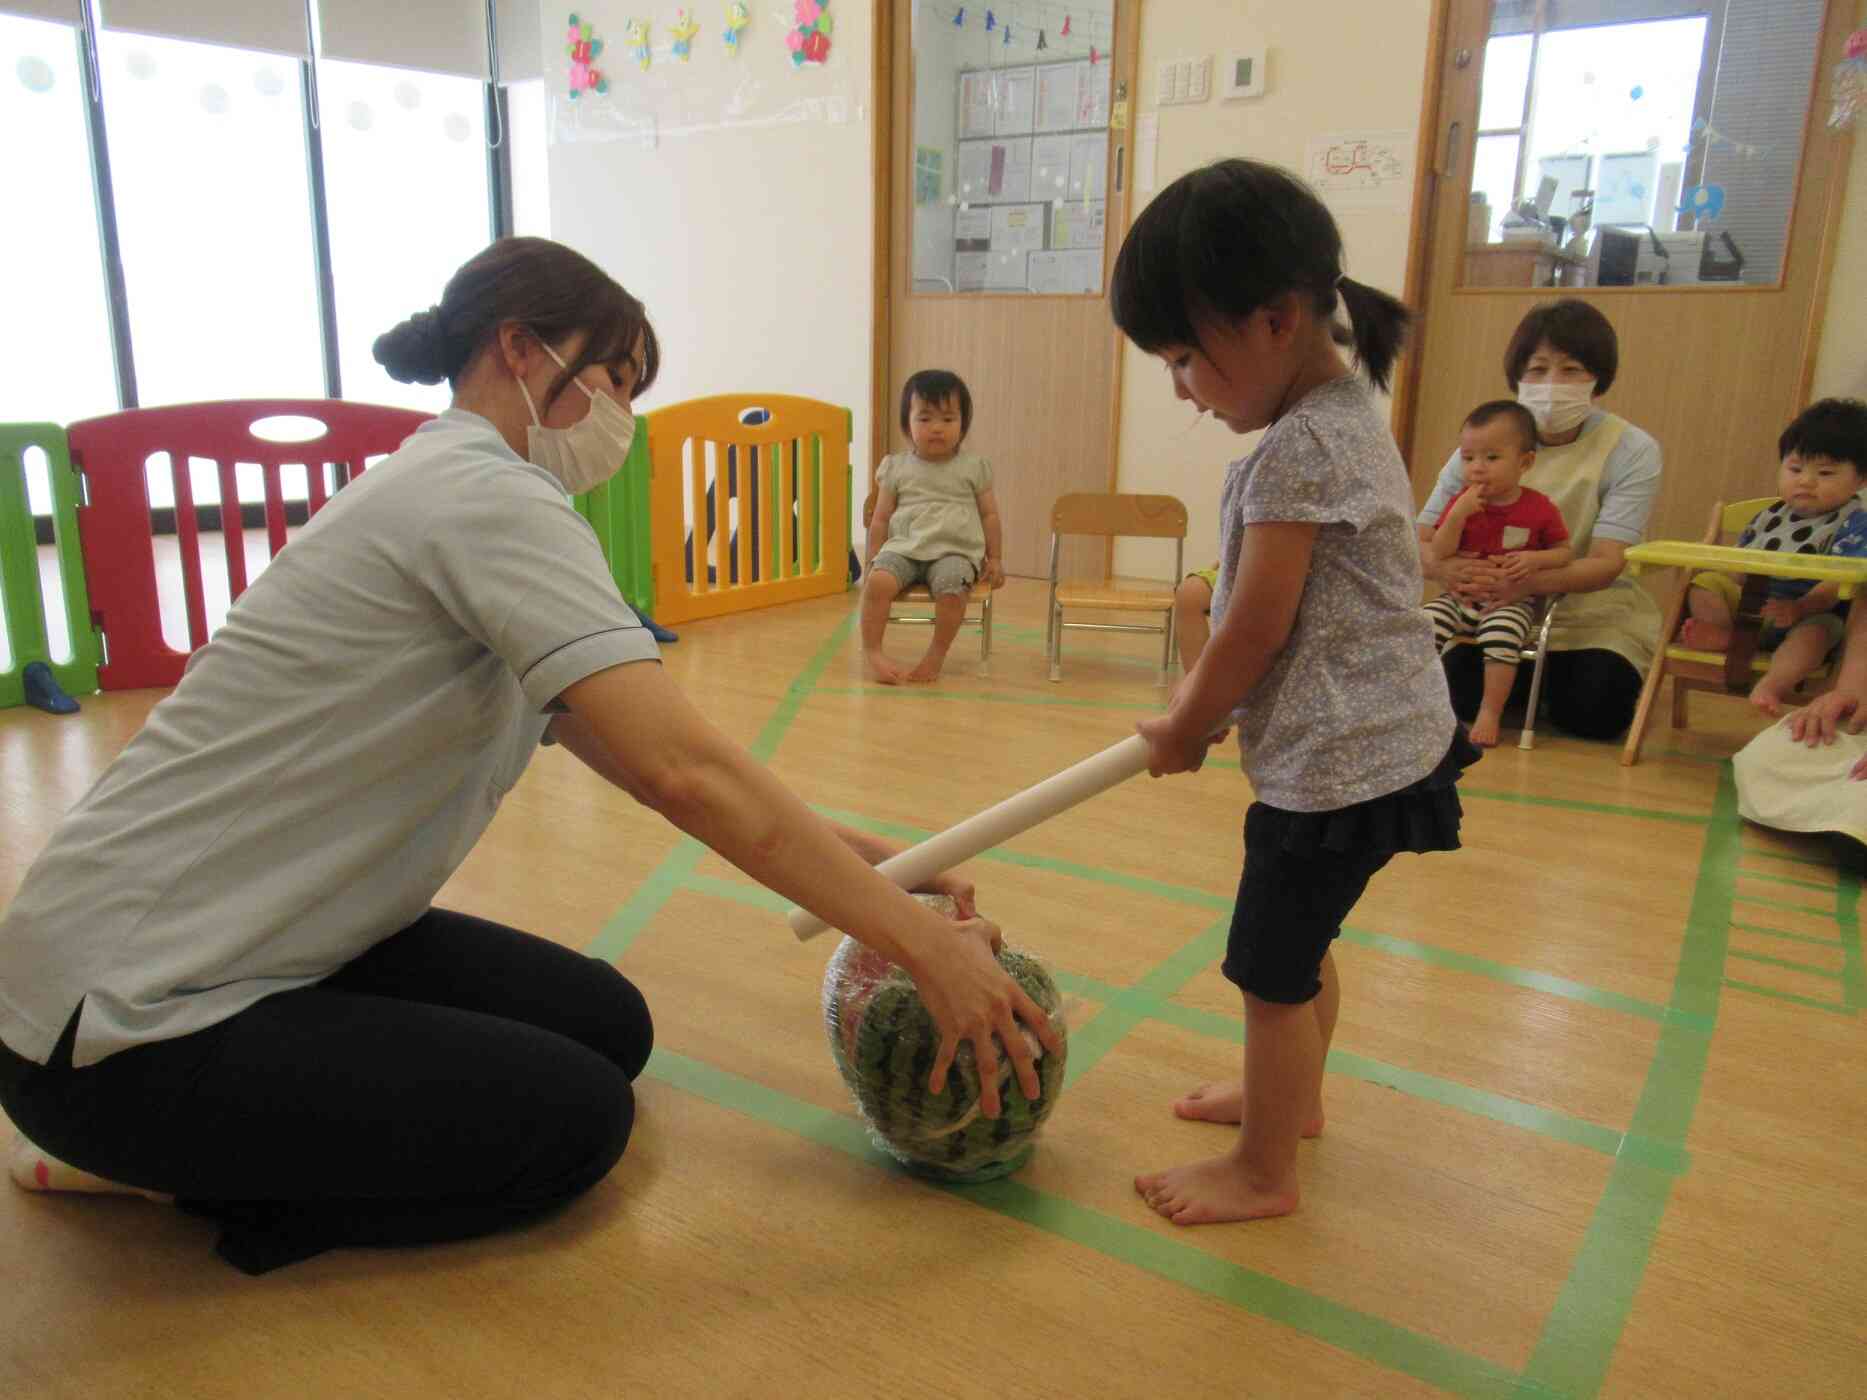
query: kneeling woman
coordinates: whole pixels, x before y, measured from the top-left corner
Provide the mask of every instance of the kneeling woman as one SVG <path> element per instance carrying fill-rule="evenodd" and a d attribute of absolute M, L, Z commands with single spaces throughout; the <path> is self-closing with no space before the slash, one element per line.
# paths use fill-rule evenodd
<path fill-rule="evenodd" d="M 1038 1080 L 1018 1019 L 1055 1050 L 1047 1019 L 990 957 L 995 928 L 944 922 L 868 868 L 888 850 L 875 840 L 829 827 L 694 709 L 664 675 L 653 640 L 619 594 L 571 497 L 619 469 L 634 431 L 629 402 L 655 378 L 658 344 L 639 302 L 586 258 L 543 239 L 497 242 L 451 278 L 441 303 L 379 339 L 375 354 L 398 380 L 452 384 L 453 406 L 330 501 L 242 596 L 178 685 L 55 832 L 0 926 L 0 1104 L 25 1136 L 14 1170 L 22 1185 L 155 1192 L 222 1223 L 221 1254 L 254 1273 L 337 1246 L 406 1244 L 468 1237 L 537 1215 L 584 1191 L 619 1160 L 634 1121 L 631 1082 L 650 1056 L 652 1027 L 642 994 L 613 968 L 540 938 L 431 906 L 543 739 L 553 740 L 750 874 L 900 963 L 915 977 L 945 1035 L 932 1078 L 938 1089 L 961 1039 L 974 1043 L 994 1114 L 995 1032 L 1031 1098 Z"/>

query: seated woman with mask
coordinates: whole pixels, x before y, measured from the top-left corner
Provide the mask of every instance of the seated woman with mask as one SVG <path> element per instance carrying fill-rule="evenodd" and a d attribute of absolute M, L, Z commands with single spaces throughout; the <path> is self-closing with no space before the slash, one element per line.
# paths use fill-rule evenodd
<path fill-rule="evenodd" d="M 1619 365 L 1615 329 L 1595 306 L 1574 298 L 1536 306 L 1523 318 L 1507 347 L 1503 367 L 1510 390 L 1538 421 L 1537 458 L 1521 483 L 1552 498 L 1568 527 L 1576 553 L 1573 562 L 1513 582 L 1487 560 L 1430 557 L 1434 524 L 1464 487 L 1459 454 L 1455 449 L 1418 518 L 1424 574 L 1454 593 L 1475 603 L 1508 604 L 1532 596 L 1561 594 L 1550 642 L 1544 691 L 1553 723 L 1570 733 L 1590 739 L 1613 739 L 1630 724 L 1647 668 L 1658 644 L 1660 613 L 1648 594 L 1625 572 L 1625 550 L 1643 536 L 1661 481 L 1661 453 L 1654 438 L 1595 402 L 1613 385 Z M 1483 689 L 1483 659 L 1476 647 L 1453 647 L 1443 658 L 1456 710 L 1467 723 L 1477 713 Z M 1525 703 L 1531 668 L 1521 666 L 1510 704 Z"/>

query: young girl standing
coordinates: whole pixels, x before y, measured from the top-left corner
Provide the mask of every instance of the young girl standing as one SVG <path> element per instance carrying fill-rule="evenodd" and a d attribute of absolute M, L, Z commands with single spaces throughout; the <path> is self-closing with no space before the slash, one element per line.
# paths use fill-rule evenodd
<path fill-rule="evenodd" d="M 1277 168 L 1234 158 L 1188 174 L 1163 191 L 1136 221 L 1118 256 L 1110 295 L 1116 322 L 1133 343 L 1166 363 L 1176 393 L 1241 433 L 1268 430 L 1253 453 L 1228 468 L 1221 497 L 1221 569 L 1212 607 L 1213 636 L 1165 715 L 1140 723 L 1154 776 L 1199 769 L 1220 725 L 1236 721 L 1255 800 L 1245 814 L 1245 863 L 1222 972 L 1242 990 L 1249 1046 L 1242 1087 L 1206 1085 L 1175 1105 L 1180 1116 L 1241 1123 L 1238 1140 L 1224 1155 L 1136 1178 L 1136 1188 L 1156 1211 L 1182 1225 L 1271 1216 L 1296 1210 L 1298 1138 L 1322 1132 L 1322 1074 L 1341 994 L 1329 946 L 1373 875 L 1399 853 L 1457 849 L 1461 812 L 1455 785 L 1460 770 L 1479 756 L 1454 718 L 1426 614 L 1408 476 L 1377 398 L 1338 353 L 1335 310 L 1346 307 L 1356 359 L 1376 388 L 1385 387 L 1410 316 L 1394 298 L 1342 276 L 1342 241 L 1330 213 L 1300 180 Z"/>

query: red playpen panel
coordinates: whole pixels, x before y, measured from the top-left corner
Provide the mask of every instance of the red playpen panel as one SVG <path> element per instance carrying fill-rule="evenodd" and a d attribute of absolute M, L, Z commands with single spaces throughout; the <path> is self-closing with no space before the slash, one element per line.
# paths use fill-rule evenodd
<path fill-rule="evenodd" d="M 248 400 L 177 405 L 124 412 L 74 423 L 68 430 L 72 462 L 83 480 L 85 499 L 77 513 L 93 619 L 103 633 L 105 658 L 97 673 L 100 690 L 174 685 L 189 657 L 166 644 L 162 630 L 146 464 L 153 455 L 168 454 L 174 485 L 175 515 L 190 652 L 208 641 L 199 526 L 192 490 L 190 458 L 214 462 L 219 481 L 220 515 L 230 603 L 244 591 L 249 578 L 235 465 L 256 464 L 263 478 L 265 521 L 271 556 L 286 545 L 287 516 L 280 471 L 288 464 L 306 469 L 308 514 L 314 514 L 327 500 L 323 468 L 331 466 L 338 487 L 364 472 L 368 459 L 390 453 L 431 415 L 410 410 L 334 400 Z M 256 436 L 253 426 L 275 416 L 315 420 L 324 431 L 292 442 Z"/>

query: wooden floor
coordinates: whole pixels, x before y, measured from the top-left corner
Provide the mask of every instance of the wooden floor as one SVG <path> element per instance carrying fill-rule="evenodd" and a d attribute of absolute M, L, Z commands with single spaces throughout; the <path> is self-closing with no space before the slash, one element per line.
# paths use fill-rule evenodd
<path fill-rule="evenodd" d="M 630 1150 L 610 1178 L 558 1219 L 506 1237 L 413 1252 L 332 1254 L 254 1281 L 217 1261 L 207 1224 L 143 1201 L 47 1198 L 0 1188 L 0 1397 L 557 1396 L 1858 1395 L 1866 1361 L 1867 1047 L 1857 881 L 1837 876 L 1819 846 L 1743 826 L 1724 760 L 1755 727 L 1742 703 L 1695 697 L 1693 732 L 1657 731 L 1639 768 L 1619 769 L 1614 748 L 1547 735 L 1534 753 L 1498 749 L 1467 776 L 1467 850 L 1395 862 L 1356 909 L 1339 953 L 1345 1002 L 1326 1089 L 1328 1133 L 1302 1147 L 1303 1212 L 1282 1221 L 1181 1231 L 1142 1209 L 1132 1174 L 1219 1149 L 1228 1130 L 1174 1120 L 1166 1105 L 1195 1081 L 1238 1073 L 1241 1006 L 1218 972 L 1248 790 L 1232 759 L 1194 778 L 1132 781 L 974 865 L 983 909 L 1049 962 L 1075 1002 L 1068 1088 L 1029 1167 L 991 1187 L 939 1189 L 901 1175 L 866 1144 L 824 1042 L 818 987 L 831 942 L 795 943 L 770 896 L 553 750 L 542 751 L 442 900 L 612 959 L 647 991 L 659 1031 Z M 937 689 L 881 690 L 861 683 L 851 642 L 853 596 L 688 626 L 666 663 L 704 707 L 814 803 L 848 821 L 902 837 L 941 827 L 1117 738 L 1161 700 L 1146 639 L 1072 637 L 1062 685 L 1044 680 L 1040 585 L 1016 580 L 1002 595 L 991 677 L 981 678 L 969 633 Z M 155 696 L 90 697 L 78 718 L 0 712 L 0 896 L 10 896 L 52 824 L 134 730 Z M 898 654 L 924 645 L 925 629 L 895 631 Z"/>

